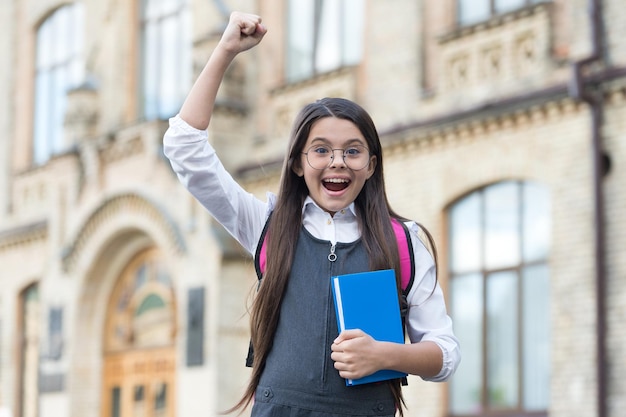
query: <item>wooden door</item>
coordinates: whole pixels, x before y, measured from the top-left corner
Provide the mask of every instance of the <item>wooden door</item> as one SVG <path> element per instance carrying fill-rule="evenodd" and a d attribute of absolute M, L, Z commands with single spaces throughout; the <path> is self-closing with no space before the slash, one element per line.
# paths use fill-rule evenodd
<path fill-rule="evenodd" d="M 105 329 L 103 371 L 102 417 L 173 417 L 175 413 L 175 385 L 176 355 L 174 341 L 176 320 L 175 316 L 176 308 L 172 285 L 169 276 L 159 261 L 159 254 L 157 250 L 148 250 L 137 255 L 126 267 L 119 278 L 109 299 Z"/>

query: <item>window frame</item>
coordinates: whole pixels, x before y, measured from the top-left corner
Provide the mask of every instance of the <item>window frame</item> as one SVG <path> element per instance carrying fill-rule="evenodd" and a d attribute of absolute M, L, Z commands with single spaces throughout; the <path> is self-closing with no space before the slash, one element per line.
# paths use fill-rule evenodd
<path fill-rule="evenodd" d="M 455 306 L 454 297 L 455 279 L 466 277 L 478 279 L 481 299 L 479 304 L 481 312 L 478 327 L 480 331 L 478 338 L 480 346 L 480 382 L 477 386 L 480 390 L 476 413 L 457 412 L 451 407 L 448 414 L 455 417 L 488 415 L 507 416 L 530 416 L 539 417 L 546 416 L 549 408 L 549 395 L 544 409 L 526 409 L 525 404 L 526 369 L 525 358 L 528 353 L 525 344 L 524 332 L 529 329 L 525 325 L 525 307 L 528 296 L 523 290 L 528 281 L 523 277 L 533 268 L 544 267 L 546 272 L 545 284 L 549 285 L 550 278 L 549 261 L 550 253 L 549 232 L 546 236 L 548 242 L 545 255 L 526 260 L 524 253 L 525 234 L 529 234 L 525 228 L 525 208 L 529 204 L 525 196 L 525 184 L 538 185 L 542 190 L 547 191 L 543 185 L 528 181 L 514 180 L 494 183 L 469 193 L 452 203 L 447 209 L 448 245 L 448 275 L 450 284 L 451 314 L 455 316 Z M 490 381 L 489 376 L 490 345 L 489 341 L 488 290 L 491 276 L 503 273 L 512 273 L 515 278 L 515 289 L 516 375 L 516 405 L 508 408 L 493 406 L 489 398 Z M 486 267 L 485 250 L 488 230 L 485 224 L 486 211 L 485 195 L 491 186 L 513 184 L 517 190 L 517 225 L 519 258 L 516 262 L 506 266 Z M 478 268 L 455 270 L 453 263 L 453 240 L 455 236 L 454 226 L 452 221 L 454 208 L 469 197 L 478 197 L 480 260 Z M 548 355 L 551 342 L 550 325 L 546 326 L 547 331 Z M 450 386 L 449 400 L 453 402 L 454 376 Z M 550 200 L 548 195 L 547 201 L 548 205 L 545 214 L 549 218 L 550 213 L 549 208 Z M 546 372 L 550 372 L 550 363 L 548 362 Z M 549 308 L 549 300 L 545 307 Z"/>
<path fill-rule="evenodd" d="M 361 0 L 353 0 L 361 3 L 361 11 L 360 20 L 348 21 L 355 13 L 348 11 L 356 9 L 355 5 L 343 0 L 332 3 L 321 0 L 311 0 L 308 4 L 312 9 L 312 13 L 307 13 L 303 3 L 298 0 L 287 0 L 287 13 L 288 19 L 285 40 L 285 62 L 284 69 L 286 83 L 295 83 L 349 66 L 357 65 L 363 59 L 363 35 L 365 15 L 365 3 Z M 306 23 L 311 25 L 312 33 L 306 39 L 311 41 L 306 44 L 306 68 L 302 69 L 292 66 L 294 50 L 291 35 L 296 20 L 292 14 L 294 7 L 298 11 L 305 14 L 304 18 L 313 20 Z M 323 42 L 320 37 L 324 32 L 325 21 L 322 16 L 325 6 L 336 7 L 332 10 L 337 13 L 336 18 L 336 26 L 331 29 L 337 32 L 339 38 L 333 42 L 338 48 L 338 56 L 334 58 L 334 62 L 325 65 L 323 57 L 319 56 Z M 353 25 L 356 34 L 356 38 L 345 30 Z M 351 37 L 355 40 L 356 47 L 351 47 L 349 42 Z M 358 51 L 354 56 L 350 56 L 350 51 Z M 303 31 L 299 25 L 297 31 Z"/>
<path fill-rule="evenodd" d="M 138 112 L 143 120 L 165 120 L 175 115 L 182 104 L 192 81 L 192 45 L 191 22 L 191 6 L 189 0 L 176 0 L 176 5 L 167 11 L 159 10 L 153 15 L 148 14 L 149 3 L 156 0 L 139 0 L 139 63 L 137 72 L 141 81 L 137 84 L 138 100 Z M 167 23 L 173 23 L 178 30 L 176 39 L 170 39 L 167 43 Z M 163 74 L 166 69 L 175 74 L 175 80 Z M 164 90 L 173 87 L 176 91 L 169 96 Z M 170 66 L 163 65 L 164 60 L 175 63 Z M 176 43 L 174 47 L 168 48 L 172 43 Z M 149 40 L 149 36 L 154 36 L 153 40 Z"/>
<path fill-rule="evenodd" d="M 69 145 L 64 138 L 64 120 L 67 109 L 67 94 L 71 89 L 79 87 L 85 80 L 85 69 L 84 48 L 82 32 L 84 25 L 84 6 L 79 1 L 62 5 L 51 12 L 37 27 L 35 37 L 34 85 L 33 98 L 34 102 L 33 115 L 32 147 L 31 161 L 36 165 L 44 164 L 53 156 L 63 152 Z M 56 41 L 56 38 L 64 38 L 65 42 Z"/>

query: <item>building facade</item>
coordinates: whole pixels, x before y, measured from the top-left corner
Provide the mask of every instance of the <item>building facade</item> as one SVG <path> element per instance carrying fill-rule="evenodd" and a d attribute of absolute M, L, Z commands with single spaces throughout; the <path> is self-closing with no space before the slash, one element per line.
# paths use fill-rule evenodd
<path fill-rule="evenodd" d="M 238 401 L 250 372 L 243 366 L 249 341 L 247 311 L 257 282 L 251 260 L 178 182 L 162 152 L 162 135 L 220 36 L 232 9 L 259 13 L 269 31 L 260 46 L 236 58 L 220 90 L 208 136 L 226 166 L 243 186 L 262 199 L 276 188 L 291 122 L 302 105 L 325 96 L 341 96 L 360 102 L 373 116 L 384 144 L 387 191 L 394 210 L 427 226 L 438 243 L 440 280 L 462 346 L 463 360 L 452 381 L 435 385 L 410 376 L 405 392 L 409 417 L 484 416 L 618 417 L 626 405 L 625 359 L 626 277 L 626 221 L 621 213 L 626 209 L 626 13 L 619 0 L 499 0 L 383 1 L 243 0 L 235 1 L 157 0 L 117 1 L 4 0 L 0 5 L 2 63 L 0 67 L 0 358 L 0 415 L 19 417 L 101 417 L 217 415 Z"/>

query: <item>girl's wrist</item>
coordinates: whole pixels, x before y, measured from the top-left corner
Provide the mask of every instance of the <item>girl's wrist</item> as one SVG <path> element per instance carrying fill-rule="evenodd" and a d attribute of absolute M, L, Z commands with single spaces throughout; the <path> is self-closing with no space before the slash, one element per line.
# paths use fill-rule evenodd
<path fill-rule="evenodd" d="M 240 51 L 232 48 L 227 45 L 220 42 L 215 48 L 212 55 L 223 60 L 230 62 L 238 55 Z"/>

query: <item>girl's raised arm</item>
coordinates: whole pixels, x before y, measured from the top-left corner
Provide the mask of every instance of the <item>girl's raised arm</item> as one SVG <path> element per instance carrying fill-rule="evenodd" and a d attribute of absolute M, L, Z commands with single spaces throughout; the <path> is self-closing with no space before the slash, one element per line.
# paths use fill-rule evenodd
<path fill-rule="evenodd" d="M 209 124 L 218 90 L 226 70 L 236 55 L 255 46 L 261 41 L 267 30 L 261 23 L 261 18 L 256 15 L 237 12 L 233 12 L 230 17 L 228 25 L 219 42 L 190 91 L 179 113 L 180 117 L 191 126 L 201 130 L 206 129 Z"/>

